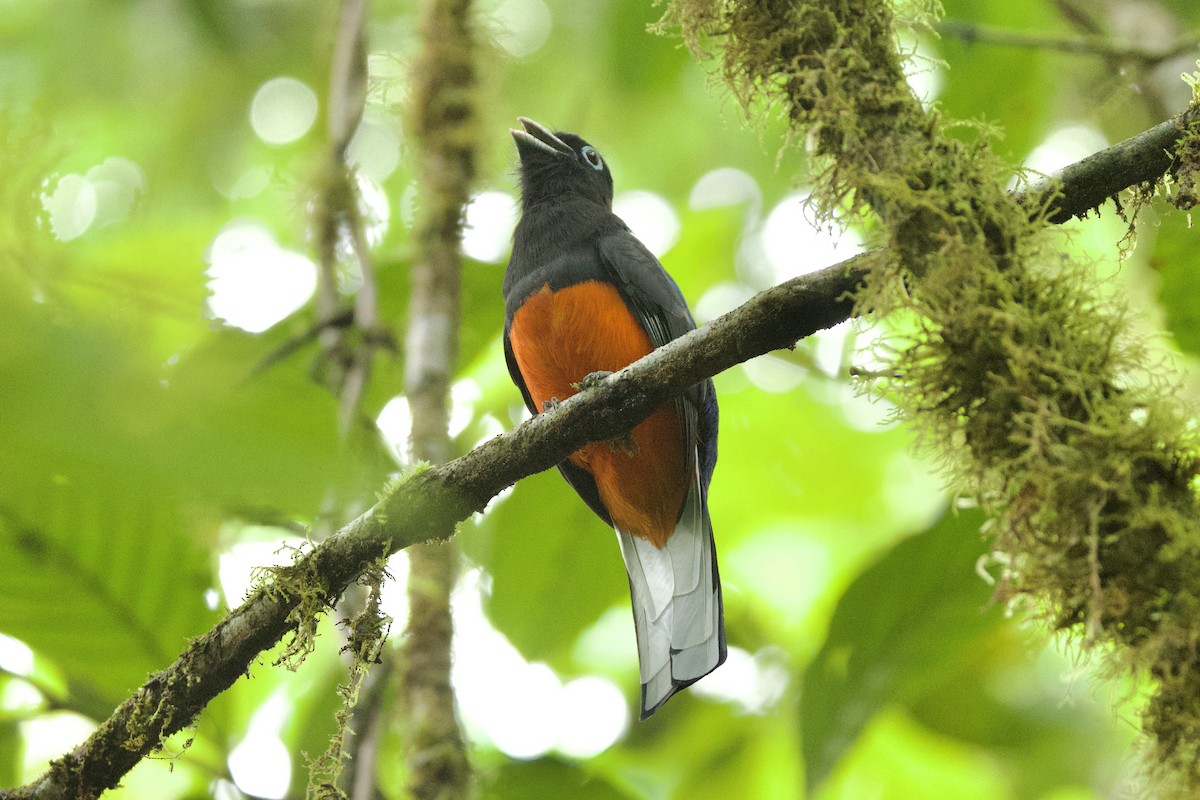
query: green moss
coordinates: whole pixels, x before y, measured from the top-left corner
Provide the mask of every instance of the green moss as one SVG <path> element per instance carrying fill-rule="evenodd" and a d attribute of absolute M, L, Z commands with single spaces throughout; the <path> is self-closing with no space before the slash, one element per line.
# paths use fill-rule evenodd
<path fill-rule="evenodd" d="M 1003 187 L 1011 168 L 992 155 L 985 139 L 970 147 L 945 137 L 943 121 L 923 109 L 908 89 L 894 45 L 892 7 L 885 2 L 721 2 L 677 0 L 669 6 L 663 25 L 677 25 L 693 51 L 719 46 L 721 75 L 746 109 L 780 108 L 793 123 L 792 139 L 807 142 L 824 164 L 813 202 L 826 222 L 835 210 L 877 217 L 885 229 L 892 258 L 883 259 L 858 298 L 859 312 L 904 314 L 921 320 L 912 332 L 879 348 L 891 358 L 877 380 L 952 475 L 958 492 L 976 497 L 994 520 L 996 561 L 1005 564 L 1003 596 L 1032 599 L 1053 627 L 1074 630 L 1084 645 L 1102 645 L 1116 663 L 1149 673 L 1159 683 L 1142 719 L 1164 773 L 1163 790 L 1200 793 L 1200 606 L 1200 521 L 1195 490 L 1200 477 L 1194 437 L 1167 380 L 1149 376 L 1154 365 L 1129 334 L 1123 310 L 1101 299 L 1090 272 L 1061 257 L 1038 216 L 1019 206 Z M 1187 165 L 1200 163 L 1200 132 L 1183 142 L 1176 197 L 1187 205 L 1194 202 Z"/>
<path fill-rule="evenodd" d="M 320 618 L 328 609 L 332 601 L 330 589 L 311 555 L 311 547 L 293 547 L 293 564 L 257 568 L 252 574 L 255 583 L 254 592 L 278 601 L 290 603 L 295 600 L 286 620 L 293 633 L 272 665 L 283 665 L 292 670 L 297 669 L 314 649 L 317 629 Z"/>
<path fill-rule="evenodd" d="M 1176 154 L 1178 162 L 1173 178 L 1172 203 L 1181 210 L 1189 211 L 1200 202 L 1200 140 L 1200 120 L 1193 120 L 1187 127 L 1184 136 L 1177 145 Z"/>
<path fill-rule="evenodd" d="M 342 772 L 347 756 L 346 745 L 354 710 L 370 667 L 378 663 L 392 620 L 380 608 L 381 586 L 387 575 L 386 568 L 387 556 L 382 556 L 360 576 L 358 583 L 367 589 L 367 599 L 362 608 L 353 618 L 340 621 L 349 629 L 348 643 L 342 650 L 352 655 L 347 683 L 339 685 L 338 691 L 343 703 L 335 714 L 336 726 L 325 753 L 309 762 L 309 780 L 306 796 L 310 800 L 344 799 L 346 795 L 340 786 Z"/>

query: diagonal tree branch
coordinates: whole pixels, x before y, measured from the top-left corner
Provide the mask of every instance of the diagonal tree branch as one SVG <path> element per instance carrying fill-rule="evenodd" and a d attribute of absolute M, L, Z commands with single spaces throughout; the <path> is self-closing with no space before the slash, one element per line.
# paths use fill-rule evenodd
<path fill-rule="evenodd" d="M 1051 203 L 1047 220 L 1056 224 L 1064 223 L 1074 217 L 1081 217 L 1128 188 L 1155 181 L 1164 174 L 1174 170 L 1174 148 L 1182 131 L 1200 120 L 1200 108 L 1192 106 L 1187 111 L 1154 127 L 1076 162 L 1030 190 L 1029 195 L 1057 192 L 1057 196 Z M 1018 200 L 1028 202 L 1024 193 L 1018 193 Z"/>
<path fill-rule="evenodd" d="M 153 675 L 86 740 L 30 785 L 0 792 L 0 800 L 93 797 L 110 788 L 168 736 L 189 725 L 209 702 L 247 672 L 256 659 L 304 621 L 307 615 L 328 607 L 359 574 L 379 558 L 410 545 L 449 537 L 458 521 L 483 508 L 498 492 L 526 476 L 548 469 L 587 443 L 621 436 L 663 403 L 704 378 L 772 350 L 790 347 L 799 339 L 850 318 L 853 312 L 852 294 L 864 279 L 872 259 L 892 257 L 884 250 L 875 250 L 763 291 L 742 306 L 659 349 L 601 383 L 446 464 L 415 472 L 388 488 L 386 497 L 298 560 L 274 585 L 261 589 L 208 632 L 192 641 L 171 666 Z M 1192 111 L 1068 168 L 1056 208 L 1081 215 L 1120 189 L 1154 181 L 1173 167 L 1170 149 L 1196 114 Z"/>

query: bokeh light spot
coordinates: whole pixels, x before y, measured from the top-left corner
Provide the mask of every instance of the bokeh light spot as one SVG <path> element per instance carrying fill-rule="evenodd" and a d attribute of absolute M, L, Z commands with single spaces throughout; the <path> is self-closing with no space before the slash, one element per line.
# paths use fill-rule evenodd
<path fill-rule="evenodd" d="M 390 399 L 380 412 L 376 420 L 376 424 L 390 452 L 399 464 L 406 464 L 412 421 L 412 416 L 408 400 L 402 394 Z"/>
<path fill-rule="evenodd" d="M 67 241 L 79 237 L 89 230 L 120 222 L 127 218 L 138 196 L 146 191 L 147 178 L 139 165 L 123 157 L 111 156 L 82 175 L 73 173 L 62 176 L 55 185 L 54 190 L 41 196 L 43 207 L 49 216 L 51 230 L 58 240 Z"/>
<path fill-rule="evenodd" d="M 512 234 L 517 221 L 517 203 L 511 195 L 502 191 L 489 190 L 476 195 L 467 207 L 462 242 L 462 250 L 469 258 L 488 263 L 498 263 L 507 255 Z"/>
<path fill-rule="evenodd" d="M 408 579 L 410 572 L 410 564 L 407 552 L 400 550 L 387 559 L 387 571 L 391 578 L 383 582 L 380 593 L 380 610 L 392 619 L 393 631 L 405 628 L 409 616 Z"/>
<path fill-rule="evenodd" d="M 1023 164 L 1029 170 L 1047 175 L 1107 147 L 1109 142 L 1102 132 L 1094 126 L 1083 124 L 1077 124 L 1057 128 L 1031 152 Z"/>
<path fill-rule="evenodd" d="M 451 438 L 456 437 L 464 431 L 474 418 L 475 407 L 482 397 L 482 392 L 478 383 L 474 380 L 467 378 L 454 383 L 451 388 L 451 409 L 448 422 L 448 433 Z"/>
<path fill-rule="evenodd" d="M 543 0 L 502 0 L 486 18 L 486 24 L 498 46 L 512 56 L 519 58 L 530 55 L 538 50 L 548 39 L 553 23 L 551 11 Z"/>
<path fill-rule="evenodd" d="M 661 258 L 678 241 L 681 225 L 679 217 L 669 202 L 657 193 L 641 190 L 634 190 L 618 194 L 613 202 L 613 210 L 630 228 L 636 237 L 656 256 Z"/>
<path fill-rule="evenodd" d="M 38 711 L 45 701 L 43 694 L 26 680 L 5 680 L 0 685 L 0 716 L 11 719 L 31 716 Z"/>
<path fill-rule="evenodd" d="M 923 38 L 918 38 L 914 41 L 911 36 L 900 34 L 900 49 L 910 55 L 904 62 L 905 77 L 911 89 L 924 107 L 929 108 L 940 96 L 945 80 L 945 64 Z"/>
<path fill-rule="evenodd" d="M 394 123 L 368 111 L 351 139 L 347 152 L 347 159 L 363 174 L 380 183 L 387 179 L 395 170 L 399 163 L 400 155 L 400 144 Z"/>
<path fill-rule="evenodd" d="M 481 571 L 473 569 L 464 575 L 452 597 L 455 623 L 453 682 L 466 727 L 474 739 L 488 740 L 511 758 L 534 759 L 554 749 L 580 758 L 600 752 L 618 740 L 628 726 L 628 706 L 620 690 L 608 680 L 592 676 L 578 678 L 565 685 L 555 672 L 544 663 L 526 661 L 507 639 L 492 626 L 484 614 L 481 599 L 483 579 Z"/>
<path fill-rule="evenodd" d="M 753 296 L 755 292 L 751 287 L 736 281 L 728 281 L 713 285 L 704 293 L 696 303 L 694 311 L 698 323 L 702 324 L 722 315 L 742 305 Z"/>
<path fill-rule="evenodd" d="M 304 83 L 294 78 L 284 76 L 270 79 L 259 87 L 252 100 L 250 110 L 250 121 L 255 134 L 265 142 L 277 145 L 290 143 L 300 138 L 312 127 L 317 115 L 318 101 L 315 92 Z"/>
<path fill-rule="evenodd" d="M 806 369 L 790 361 L 767 353 L 744 362 L 741 367 L 751 383 L 762 390 L 772 393 L 787 393 L 799 387 L 808 374 Z"/>
<path fill-rule="evenodd" d="M 629 711 L 623 694 L 611 680 L 597 676 L 584 676 L 573 680 L 563 686 L 559 703 L 560 715 L 558 742 L 555 749 L 569 756 L 580 758 L 590 758 L 606 750 L 619 740 L 629 724 Z"/>
<path fill-rule="evenodd" d="M 318 272 L 312 261 L 301 254 L 281 248 L 267 228 L 255 222 L 239 221 L 230 224 L 217 235 L 209 249 L 209 308 L 212 314 L 232 326 L 254 333 L 265 331 L 303 306 L 315 292 Z"/>
<path fill-rule="evenodd" d="M 703 210 L 726 207 L 748 202 L 756 213 L 762 204 L 762 192 L 756 180 L 745 171 L 730 167 L 722 167 L 704 174 L 694 185 L 689 196 L 689 206 L 694 210 Z"/>
<path fill-rule="evenodd" d="M 20 736 L 23 743 L 23 757 L 22 774 L 40 772 L 53 759 L 61 758 L 64 752 L 81 743 L 96 730 L 96 723 L 80 714 L 64 711 L 41 715 L 19 722 Z"/>
<path fill-rule="evenodd" d="M 95 187 L 81 175 L 73 173 L 64 176 L 58 181 L 53 192 L 43 198 L 43 206 L 48 213 L 51 229 L 55 237 L 62 241 L 69 241 L 79 237 L 88 230 L 96 216 L 98 202 Z"/>
<path fill-rule="evenodd" d="M 753 655 L 740 647 L 730 646 L 728 652 L 726 662 L 712 673 L 692 686 L 690 690 L 700 696 L 736 704 L 743 712 L 761 714 L 769 710 L 779 699 L 788 685 L 789 677 L 786 655 L 776 648 L 765 648 Z"/>
<path fill-rule="evenodd" d="M 231 751 L 227 759 L 230 775 L 241 790 L 249 795 L 267 800 L 280 800 L 287 796 L 292 767 L 290 753 L 280 737 L 281 730 L 292 707 L 292 702 L 283 691 L 274 694 L 256 710 L 249 723 L 245 737 Z"/>
<path fill-rule="evenodd" d="M 0 633 L 0 670 L 18 676 L 27 676 L 32 673 L 34 666 L 34 654 L 30 647 L 18 639 Z"/>
<path fill-rule="evenodd" d="M 862 240 L 854 230 L 832 231 L 826 226 L 815 226 L 805 211 L 804 204 L 808 193 L 796 193 L 783 198 L 772 210 L 768 216 L 761 235 L 764 253 L 773 272 L 775 283 L 815 271 L 839 262 L 863 251 Z"/>
<path fill-rule="evenodd" d="M 371 175 L 361 173 L 356 176 L 356 185 L 359 195 L 359 206 L 361 211 L 364 237 L 368 247 L 377 247 L 383 240 L 389 227 L 391 208 L 387 194 Z"/>
<path fill-rule="evenodd" d="M 237 526 L 232 534 L 240 539 L 220 553 L 218 560 L 218 581 L 227 605 L 231 608 L 238 606 L 248 595 L 250 589 L 254 584 L 255 571 L 262 567 L 289 565 L 293 562 L 294 549 L 302 547 L 306 543 L 304 539 L 293 535 L 285 535 L 282 529 L 265 526 Z"/>

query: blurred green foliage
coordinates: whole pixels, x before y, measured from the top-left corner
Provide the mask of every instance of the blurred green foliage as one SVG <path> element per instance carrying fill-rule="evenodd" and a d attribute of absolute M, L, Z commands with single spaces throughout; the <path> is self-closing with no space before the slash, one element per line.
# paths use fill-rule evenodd
<path fill-rule="evenodd" d="M 223 596 L 218 568 L 239 543 L 273 525 L 279 540 L 302 529 L 328 530 L 368 504 L 394 463 L 370 423 L 402 388 L 402 351 L 381 356 L 363 403 L 363 424 L 339 442 L 336 399 L 312 377 L 320 362 L 312 303 L 257 335 L 224 324 L 207 310 L 212 241 L 235 220 L 261 223 L 286 250 L 311 254 L 307 215 L 312 180 L 324 156 L 322 119 L 292 144 L 269 145 L 254 134 L 248 108 L 263 82 L 285 74 L 309 85 L 323 110 L 336 13 L 332 3 L 224 0 L 175 3 L 16 0 L 0 16 L 0 501 L 0 631 L 33 649 L 30 665 L 0 659 L 0 784 L 22 783 L 76 743 L 64 718 L 97 721 L 240 598 Z M 726 589 L 730 645 L 785 679 L 757 706 L 735 691 L 687 692 L 597 756 L 510 759 L 484 735 L 473 743 L 484 798 L 796 797 L 841 798 L 1103 798 L 1136 784 L 1129 748 L 1138 687 L 1098 682 L 1066 645 L 1043 646 L 1044 633 L 993 605 L 974 564 L 987 548 L 974 513 L 950 514 L 933 466 L 913 455 L 911 435 L 850 389 L 846 374 L 874 333 L 822 336 L 718 377 L 723 437 L 711 502 Z M 806 167 L 801 147 L 784 148 L 770 109 L 755 110 L 755 129 L 672 37 L 647 34 L 659 10 L 635 0 L 481 2 L 481 188 L 515 192 L 508 128 L 519 113 L 586 135 L 611 162 L 619 189 L 658 192 L 680 216 L 680 239 L 662 258 L 694 305 L 716 288 L 760 289 L 772 279 L 757 245 L 762 223 Z M 628 604 L 616 543 L 553 472 L 525 480 L 459 534 L 467 561 L 483 570 L 487 617 L 527 659 L 548 662 L 565 680 L 589 673 L 612 678 L 631 704 L 637 687 L 631 627 L 612 625 Z M 939 60 L 941 113 L 999 126 L 998 150 L 1018 163 L 1058 127 L 1086 124 L 1111 142 L 1158 122 L 1157 108 L 1181 109 L 1188 91 L 1177 79 L 1197 53 L 1148 69 L 1085 56 L 924 35 L 920 51 Z M 303 753 L 318 754 L 333 726 L 340 640 L 328 622 L 317 653 L 294 674 L 263 662 L 215 702 L 164 758 L 142 763 L 113 797 L 197 797 L 231 789 L 228 758 L 266 707 L 284 718 L 279 734 L 292 759 L 291 797 L 303 795 Z M 1187 219 L 1157 206 L 1144 211 L 1137 249 L 1115 270 L 1121 227 L 1107 210 L 1061 244 L 1097 260 L 1093 231 L 1103 232 L 1097 266 L 1146 319 L 1165 325 L 1165 346 L 1188 368 L 1200 348 L 1197 250 Z M 403 341 L 413 171 L 403 126 L 404 69 L 414 47 L 415 13 L 409 3 L 375 2 L 369 27 L 373 119 L 395 133 L 400 162 L 377 180 L 391 212 L 375 254 L 384 323 Z M 500 353 L 502 263 L 465 263 L 461 377 L 475 382 L 477 398 L 457 437 L 460 450 L 521 417 Z M 67 239 L 52 198 L 68 176 L 86 176 L 113 157 L 132 162 L 141 178 L 122 196 L 97 194 L 94 223 Z M 952 19 L 1066 37 L 1080 31 L 1044 0 L 947 1 Z M 1147 1 L 1140 44 L 1164 46 L 1200 29 L 1195 3 Z M 752 175 L 757 193 L 716 208 L 691 208 L 690 190 L 705 173 L 728 166 Z M 501 17 L 518 33 L 545 12 L 549 37 L 529 54 L 509 55 Z M 1104 30 L 1117 30 L 1122 4 L 1098 4 L 1090 12 Z M 822 266 L 796 251 L 793 272 Z"/>

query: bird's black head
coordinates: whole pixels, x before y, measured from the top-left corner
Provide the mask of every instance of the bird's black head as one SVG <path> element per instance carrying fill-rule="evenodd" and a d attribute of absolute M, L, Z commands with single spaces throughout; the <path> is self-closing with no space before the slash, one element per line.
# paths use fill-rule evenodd
<path fill-rule="evenodd" d="M 572 198 L 589 200 L 609 209 L 613 198 L 613 178 L 605 162 L 596 149 L 578 136 L 563 132 L 552 133 L 541 125 L 525 117 L 518 117 L 523 130 L 510 130 L 516 144 L 520 160 L 519 170 L 522 193 L 522 206 L 526 208 L 543 201 L 562 202 Z"/>

